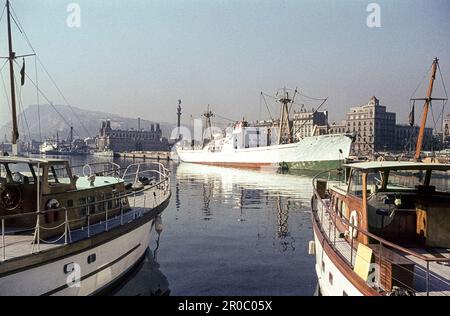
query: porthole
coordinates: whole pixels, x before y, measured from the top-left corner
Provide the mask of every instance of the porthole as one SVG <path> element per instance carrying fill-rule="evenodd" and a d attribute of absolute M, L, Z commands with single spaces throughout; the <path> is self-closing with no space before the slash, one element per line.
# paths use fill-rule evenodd
<path fill-rule="evenodd" d="M 94 263 L 96 260 L 96 254 L 93 254 L 89 255 L 87 259 L 87 263 L 90 264 Z"/>

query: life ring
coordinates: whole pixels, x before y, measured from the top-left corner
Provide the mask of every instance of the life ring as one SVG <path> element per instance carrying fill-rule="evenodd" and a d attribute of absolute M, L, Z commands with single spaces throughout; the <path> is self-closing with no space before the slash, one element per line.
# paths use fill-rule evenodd
<path fill-rule="evenodd" d="M 352 226 L 358 227 L 358 214 L 356 210 L 353 210 L 350 215 L 349 221 Z M 358 235 L 358 230 L 353 227 L 349 226 L 349 236 L 352 238 L 356 238 Z"/>

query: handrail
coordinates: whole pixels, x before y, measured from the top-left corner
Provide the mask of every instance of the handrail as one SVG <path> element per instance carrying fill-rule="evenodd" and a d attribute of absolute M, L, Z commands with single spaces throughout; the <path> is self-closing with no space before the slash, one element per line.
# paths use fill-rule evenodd
<path fill-rule="evenodd" d="M 129 198 L 134 197 L 133 206 L 130 199 L 129 202 L 130 212 L 134 212 L 133 219 L 143 216 L 142 210 L 136 213 L 135 205 L 137 196 L 139 196 L 144 192 L 153 191 L 154 201 L 147 201 L 152 205 L 150 209 L 157 207 L 161 201 L 157 202 L 157 195 L 156 191 L 158 191 L 158 198 L 164 198 L 170 191 L 170 178 L 168 174 L 165 175 L 156 170 L 145 170 L 142 172 L 155 172 L 159 173 L 163 176 L 161 180 L 156 183 L 143 186 L 142 189 L 129 192 L 125 191 L 118 194 L 113 193 L 111 197 L 105 198 L 104 193 L 102 199 L 80 205 L 69 207 L 71 208 L 63 207 L 55 209 L 2 216 L 0 216 L 1 228 L 1 249 L 2 247 L 0 262 L 7 262 L 6 251 L 7 246 L 5 238 L 6 236 L 5 225 L 5 221 L 9 219 L 28 216 L 36 217 L 36 224 L 34 227 L 26 230 L 34 231 L 34 236 L 30 247 L 31 253 L 40 252 L 40 248 L 41 242 L 52 244 L 64 240 L 64 245 L 72 241 L 72 236 L 70 226 L 71 223 L 87 220 L 87 237 L 90 238 L 90 218 L 93 216 L 105 216 L 105 231 L 109 230 L 109 219 L 108 214 L 111 214 L 111 210 L 105 204 L 106 202 L 119 201 L 119 205 L 113 206 L 117 211 L 120 207 L 120 226 L 124 225 L 124 215 L 129 213 L 124 213 L 124 205 L 120 202 L 124 198 Z M 40 216 L 44 214 L 64 212 L 64 219 L 62 223 L 54 227 L 42 227 L 40 223 Z M 59 229 L 64 226 L 64 231 L 62 235 L 51 241 L 41 239 L 40 230 L 52 230 Z M 69 220 L 69 211 L 78 210 L 81 208 L 88 208 L 85 215 L 75 219 Z M 90 207 L 103 204 L 105 210 L 92 214 L 90 212 Z M 146 196 L 144 193 L 143 207 L 146 208 Z M 102 224 L 103 220 L 99 223 Z"/>
<path fill-rule="evenodd" d="M 347 225 L 358 232 L 360 232 L 365 235 L 372 238 L 381 243 L 395 249 L 413 256 L 425 261 L 430 262 L 450 262 L 450 258 L 434 258 L 426 257 L 411 250 L 398 245 L 384 239 L 365 230 L 351 224 L 345 217 L 341 217 L 341 220 Z M 319 176 L 325 172 L 320 173 L 313 178 L 313 186 L 314 194 L 325 208 L 326 212 L 330 215 L 332 215 L 331 218 L 336 227 L 336 217 L 329 210 L 318 193 L 315 183 Z M 334 169 L 327 171 L 328 172 L 334 170 Z M 316 212 L 312 209 L 313 213 Z"/>
<path fill-rule="evenodd" d="M 30 212 L 18 214 L 6 215 L 0 216 L 0 220 L 6 219 L 5 220 L 17 218 L 34 215 L 43 215 L 51 213 L 60 212 L 67 210 L 79 209 L 81 207 L 86 207 L 99 204 L 99 203 L 103 203 L 116 200 L 122 198 L 133 196 L 135 195 L 159 186 L 163 183 L 167 182 L 169 179 L 168 175 L 164 179 L 154 184 L 149 187 L 148 186 L 136 191 L 130 192 L 126 192 L 123 194 L 99 201 L 71 207 L 69 208 L 64 207 L 57 209 L 52 209 L 41 211 Z M 100 212 L 95 214 L 101 214 Z M 154 172 L 159 172 L 155 170 Z"/>

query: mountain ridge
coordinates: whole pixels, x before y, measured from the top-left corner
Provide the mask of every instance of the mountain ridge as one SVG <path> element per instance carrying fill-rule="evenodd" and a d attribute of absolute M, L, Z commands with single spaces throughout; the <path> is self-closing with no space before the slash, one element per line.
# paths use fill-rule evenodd
<path fill-rule="evenodd" d="M 56 137 L 57 132 L 60 139 L 65 139 L 69 137 L 71 125 L 74 129 L 74 138 L 96 137 L 101 127 L 102 121 L 110 120 L 111 124 L 114 129 L 138 129 L 138 118 L 132 118 L 112 113 L 100 111 L 82 109 L 78 107 L 63 105 L 47 105 L 30 105 L 22 112 L 18 116 L 18 122 L 20 139 L 25 140 L 33 139 L 34 140 L 40 140 L 39 127 L 39 115 L 42 135 L 42 140 L 51 137 Z M 145 119 L 141 118 L 141 128 L 149 131 L 151 124 L 159 123 L 164 137 L 169 138 L 173 129 L 176 127 L 176 124 Z M 9 140 L 11 136 L 12 126 L 12 120 L 0 127 L 0 138 Z"/>

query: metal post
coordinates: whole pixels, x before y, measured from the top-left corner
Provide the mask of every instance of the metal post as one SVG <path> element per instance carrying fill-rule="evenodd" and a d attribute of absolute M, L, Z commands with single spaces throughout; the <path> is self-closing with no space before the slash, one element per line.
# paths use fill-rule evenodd
<path fill-rule="evenodd" d="M 426 280 L 426 288 L 427 296 L 429 296 L 429 290 L 430 292 L 429 283 L 430 279 L 429 270 L 429 265 L 430 265 L 429 261 L 427 261 L 427 265 Z"/>
<path fill-rule="evenodd" d="M 40 182 L 40 164 L 38 161 L 37 168 L 37 228 L 36 226 L 37 232 L 36 231 L 37 237 L 37 249 L 39 253 L 40 251 L 40 207 L 41 201 Z"/>
<path fill-rule="evenodd" d="M 350 265 L 353 266 L 353 240 L 354 240 L 353 236 L 350 236 L 351 240 L 351 250 L 350 248 L 351 252 L 350 261 Z"/>
<path fill-rule="evenodd" d="M 68 239 L 68 218 L 67 209 L 65 209 L 65 240 L 64 244 L 67 245 Z"/>
<path fill-rule="evenodd" d="M 108 209 L 106 209 L 105 216 L 106 217 L 105 224 L 105 231 L 108 231 Z"/>
<path fill-rule="evenodd" d="M 121 226 L 123 226 L 124 225 L 123 220 L 123 206 L 121 202 L 120 204 L 121 218 Z"/>
<path fill-rule="evenodd" d="M 1 226 L 2 232 L 2 238 L 3 254 L 3 261 L 6 261 L 6 251 L 5 234 L 5 221 L 3 217 L 1 223 L 2 228 Z"/>
<path fill-rule="evenodd" d="M 38 212 L 37 223 L 37 229 L 36 227 L 37 231 L 37 251 L 40 252 L 40 215 Z"/>
<path fill-rule="evenodd" d="M 90 217 L 91 217 L 90 213 L 90 209 L 88 206 L 87 215 L 87 234 L 89 239 L 91 237 L 90 230 Z"/>
<path fill-rule="evenodd" d="M 136 219 L 136 206 L 135 208 L 136 204 L 136 193 L 134 193 L 133 204 L 133 220 Z"/>
<path fill-rule="evenodd" d="M 336 234 L 337 230 L 336 225 L 337 227 L 336 222 L 336 214 L 338 213 L 335 213 L 334 216 L 334 246 L 336 246 Z"/>

